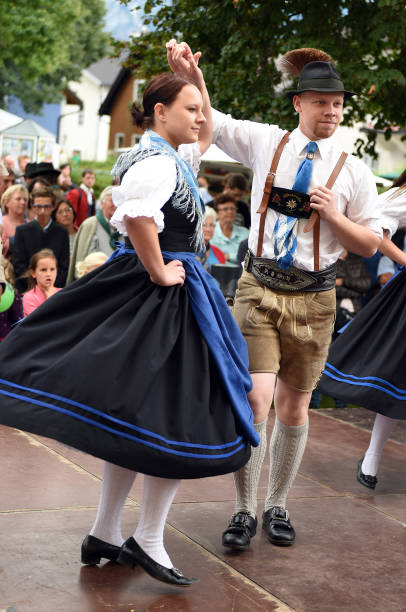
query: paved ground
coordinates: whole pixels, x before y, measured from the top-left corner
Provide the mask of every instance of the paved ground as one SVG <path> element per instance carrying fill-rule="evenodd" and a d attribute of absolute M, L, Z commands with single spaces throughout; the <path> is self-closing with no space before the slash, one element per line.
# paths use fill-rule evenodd
<path fill-rule="evenodd" d="M 2 493 L 0 500 L 0 611 L 23 612 L 175 611 L 256 612 L 268 611 L 333 612 L 406 612 L 406 572 L 405 567 L 406 533 L 406 445 L 391 439 L 385 447 L 376 491 L 361 486 L 355 479 L 356 465 L 368 443 L 369 432 L 349 421 L 346 411 L 314 411 L 311 415 L 310 437 L 301 469 L 290 495 L 289 508 L 298 535 L 295 546 L 285 549 L 272 546 L 260 530 L 254 539 L 250 550 L 240 554 L 226 552 L 221 546 L 220 535 L 233 509 L 233 482 L 231 476 L 183 482 L 169 516 L 166 539 L 169 552 L 175 563 L 189 575 L 198 576 L 201 581 L 189 589 L 182 590 L 156 582 L 139 569 L 132 571 L 111 563 L 95 567 L 81 567 L 79 555 L 80 545 L 94 519 L 100 487 L 102 462 L 51 440 L 0 427 L 0 478 Z M 142 476 L 134 487 L 125 510 L 124 529 L 126 537 L 132 533 L 137 522 L 142 486 Z M 265 469 L 261 479 L 260 500 L 265 497 L 267 474 Z"/>
<path fill-rule="evenodd" d="M 338 408 L 334 407 L 316 410 L 318 413 L 333 417 L 358 426 L 364 429 L 371 430 L 373 426 L 376 414 L 373 412 L 364 408 L 351 406 L 352 407 Z M 406 420 L 399 420 L 390 438 L 390 439 L 406 444 Z M 330 398 L 331 403 L 334 402 Z M 327 404 L 327 398 L 325 403 Z"/>

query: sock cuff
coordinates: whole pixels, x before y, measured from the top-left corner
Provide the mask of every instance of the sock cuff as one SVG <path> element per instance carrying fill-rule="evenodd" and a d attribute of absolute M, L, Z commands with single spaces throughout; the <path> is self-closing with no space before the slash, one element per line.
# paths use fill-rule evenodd
<path fill-rule="evenodd" d="M 309 428 L 309 418 L 307 417 L 306 421 L 303 425 L 295 426 L 287 425 L 280 421 L 276 415 L 275 419 L 275 423 L 274 428 L 278 429 L 282 432 L 291 437 L 299 437 L 302 435 L 307 433 Z"/>
<path fill-rule="evenodd" d="M 266 418 L 265 420 L 259 423 L 254 423 L 254 427 L 258 434 L 261 435 L 261 434 L 265 429 L 266 431 L 267 421 L 268 419 Z"/>

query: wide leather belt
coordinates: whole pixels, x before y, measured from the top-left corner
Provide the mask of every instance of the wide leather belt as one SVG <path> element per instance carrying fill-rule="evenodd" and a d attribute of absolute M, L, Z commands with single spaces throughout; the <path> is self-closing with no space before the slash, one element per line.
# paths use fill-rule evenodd
<path fill-rule="evenodd" d="M 262 284 L 272 289 L 283 291 L 296 291 L 305 292 L 324 291 L 329 290 L 335 287 L 336 275 L 336 263 L 323 270 L 319 271 L 307 271 L 291 266 L 286 270 L 282 270 L 278 265 L 276 260 L 253 256 L 252 252 L 248 251 L 244 263 L 244 268 L 249 272 Z"/>

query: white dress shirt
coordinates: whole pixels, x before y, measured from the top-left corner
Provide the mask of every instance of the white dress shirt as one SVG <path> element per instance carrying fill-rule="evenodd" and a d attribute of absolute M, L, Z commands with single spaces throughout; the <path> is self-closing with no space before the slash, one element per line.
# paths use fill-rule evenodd
<path fill-rule="evenodd" d="M 93 188 L 88 187 L 83 183 L 80 184 L 80 189 L 82 189 L 86 194 L 87 199 L 89 208 L 89 215 L 93 205 L 95 204 L 95 196 Z"/>
<path fill-rule="evenodd" d="M 265 182 L 276 148 L 286 131 L 277 126 L 248 121 L 236 120 L 213 109 L 214 130 L 213 142 L 230 156 L 253 170 L 253 181 L 251 197 L 251 217 L 252 223 L 249 238 L 249 248 L 256 255 L 260 216 L 257 212 L 262 199 Z M 382 230 L 377 200 L 377 192 L 373 174 L 361 160 L 353 156 L 349 155 L 332 189 L 337 209 L 354 222 L 369 228 L 382 239 Z M 292 188 L 298 167 L 305 156 L 305 148 L 309 140 L 297 127 L 291 134 L 283 150 L 276 173 L 274 183 L 275 187 Z M 316 186 L 325 185 L 343 150 L 335 144 L 333 137 L 317 141 L 318 148 L 315 154 L 309 191 Z M 320 230 L 320 270 L 334 264 L 344 250 L 327 222 L 321 219 Z M 307 270 L 313 270 L 313 232 L 303 233 L 307 219 L 299 219 L 297 250 L 294 257 L 293 266 Z M 275 259 L 272 236 L 278 213 L 272 209 L 268 208 L 265 226 L 262 257 Z"/>
<path fill-rule="evenodd" d="M 390 237 L 399 229 L 406 229 L 406 186 L 396 188 L 392 188 L 383 193 L 378 196 L 378 200 L 382 217 L 381 221 L 383 229 L 387 230 Z"/>

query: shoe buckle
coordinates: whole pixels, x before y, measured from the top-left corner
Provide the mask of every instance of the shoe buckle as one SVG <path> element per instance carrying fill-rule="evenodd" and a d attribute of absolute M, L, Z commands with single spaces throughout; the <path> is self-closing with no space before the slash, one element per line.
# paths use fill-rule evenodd
<path fill-rule="evenodd" d="M 239 512 L 233 516 L 230 522 L 230 525 L 234 525 L 243 526 L 247 524 L 248 518 L 250 515 L 247 513 Z"/>
<path fill-rule="evenodd" d="M 289 519 L 289 514 L 287 510 L 281 507 L 275 506 L 272 509 L 271 514 L 271 518 L 286 521 L 290 520 Z"/>

